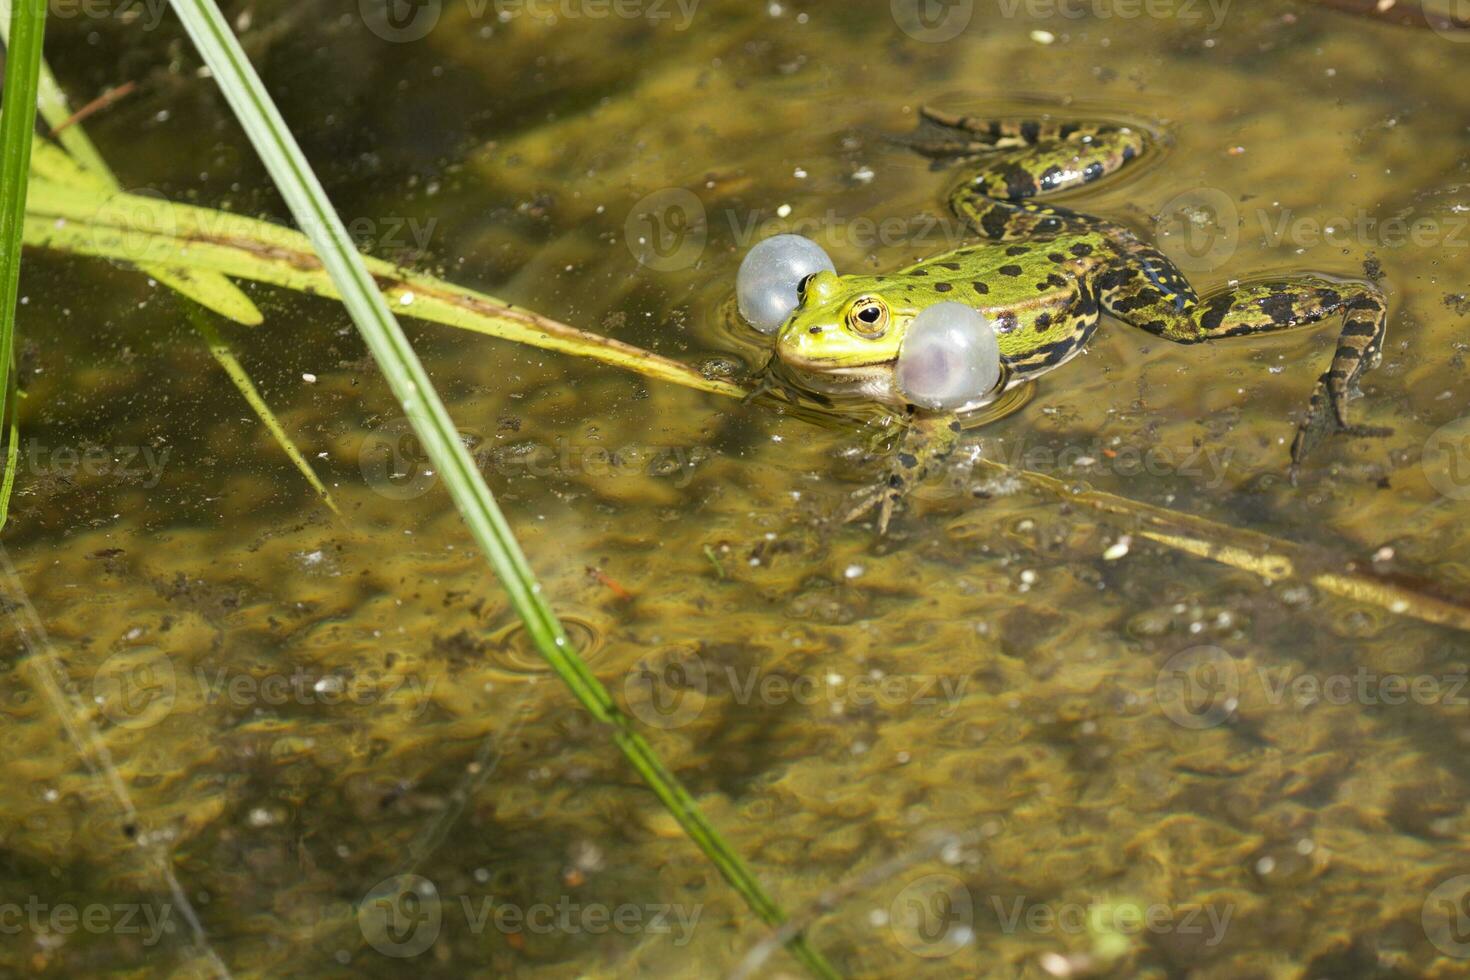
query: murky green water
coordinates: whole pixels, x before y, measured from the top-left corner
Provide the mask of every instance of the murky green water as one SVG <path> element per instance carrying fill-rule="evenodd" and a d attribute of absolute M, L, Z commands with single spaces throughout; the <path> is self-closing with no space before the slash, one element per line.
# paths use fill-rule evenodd
<path fill-rule="evenodd" d="M 765 351 L 722 321 L 740 254 L 766 232 L 791 226 L 823 241 L 841 269 L 890 269 L 955 243 L 939 199 L 948 179 L 879 135 L 909 129 L 920 102 L 991 112 L 1039 100 L 1051 111 L 1157 118 L 1173 138 L 1151 163 L 1068 202 L 1157 235 L 1200 285 L 1299 268 L 1354 275 L 1375 259 L 1394 304 L 1388 345 L 1353 412 L 1395 435 L 1324 446 L 1294 489 L 1283 478 L 1293 420 L 1332 350 L 1334 328 L 1186 349 L 1107 322 L 1084 356 L 1045 378 L 1024 410 L 970 434 L 954 468 L 882 539 L 831 517 L 873 474 L 862 435 L 437 326 L 407 324 L 557 607 L 603 681 L 645 722 L 655 747 L 788 910 L 834 895 L 811 941 L 851 976 L 1450 977 L 1470 975 L 1467 634 L 1294 577 L 1274 581 L 1142 536 L 1141 526 L 976 468 L 970 451 L 1089 488 L 1318 548 L 1317 571 L 1376 570 L 1453 600 L 1467 593 L 1466 470 L 1464 415 L 1470 280 L 1470 44 L 1296 4 L 981 4 L 931 8 L 901 30 L 888 4 L 468 5 L 452 0 L 420 39 L 380 41 L 351 4 L 236 4 L 255 58 L 339 206 L 372 251 L 691 363 L 758 367 Z M 718 976 L 734 968 L 764 932 L 536 656 L 436 481 L 406 442 L 395 405 L 338 305 L 251 286 L 267 324 L 225 330 L 243 362 L 342 505 L 340 519 L 318 503 L 170 303 L 138 273 L 91 260 L 32 253 L 23 280 L 24 463 L 6 541 L 5 756 L 0 812 L 0 969 L 8 975 Z M 57 15 L 48 54 L 76 104 L 128 79 L 141 88 L 86 124 L 129 187 L 255 214 L 284 210 L 170 17 L 123 22 Z M 780 953 L 756 975 L 795 974 Z"/>

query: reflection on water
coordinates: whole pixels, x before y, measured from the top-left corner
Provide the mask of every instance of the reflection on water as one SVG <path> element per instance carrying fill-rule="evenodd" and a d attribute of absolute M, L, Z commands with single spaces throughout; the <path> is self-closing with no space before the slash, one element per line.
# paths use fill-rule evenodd
<path fill-rule="evenodd" d="M 841 270 L 892 270 L 956 243 L 939 201 L 951 177 L 882 137 L 909 129 L 921 100 L 973 112 L 1028 105 L 1162 120 L 1171 144 L 1150 165 L 1068 201 L 1154 236 L 1201 286 L 1294 269 L 1381 274 L 1394 306 L 1388 344 L 1353 413 L 1394 435 L 1325 445 L 1294 488 L 1284 478 L 1294 416 L 1331 354 L 1333 329 L 1183 349 L 1113 323 L 1010 413 L 969 431 L 953 467 L 883 539 L 831 519 L 872 474 L 878 426 L 824 425 L 436 326 L 410 328 L 578 648 L 788 911 L 831 897 L 812 917 L 811 941 L 850 975 L 1459 977 L 1470 961 L 1465 634 L 1295 578 L 1272 580 L 1148 536 L 1146 527 L 977 465 L 976 454 L 1084 487 L 1316 547 L 1310 574 L 1378 574 L 1457 601 L 1466 595 L 1464 388 L 1469 196 L 1459 175 L 1469 111 L 1458 36 L 1390 28 L 1312 6 L 747 4 L 686 5 L 417 5 L 405 23 L 274 2 L 231 10 L 329 189 L 373 251 L 726 375 L 766 363 L 764 339 L 731 331 L 725 316 L 740 255 L 763 235 L 796 227 L 819 240 Z M 399 413 L 340 309 L 327 301 L 252 288 L 267 324 L 227 332 L 242 361 L 343 506 L 327 513 L 146 277 L 98 262 L 30 255 L 21 324 L 27 446 L 8 539 L 9 671 L 0 687 L 7 737 L 0 959 L 8 972 L 353 975 L 715 975 L 732 969 L 765 933 L 539 660 L 432 475 L 382 437 Z M 134 77 L 141 89 L 86 123 L 129 186 L 254 213 L 282 211 L 167 18 L 152 28 L 57 17 L 49 55 L 76 103 Z"/>

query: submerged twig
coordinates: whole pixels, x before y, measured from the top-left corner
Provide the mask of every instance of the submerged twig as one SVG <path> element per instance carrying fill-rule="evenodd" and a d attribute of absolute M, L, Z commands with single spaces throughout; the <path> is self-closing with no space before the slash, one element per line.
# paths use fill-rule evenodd
<path fill-rule="evenodd" d="M 822 893 L 780 927 L 752 946 L 728 976 L 726 980 L 748 980 L 761 968 L 773 953 L 794 936 L 807 929 L 819 919 L 831 913 L 852 896 L 868 890 L 917 864 L 951 848 L 957 848 L 974 841 L 975 835 L 940 830 L 923 835 L 924 839 L 919 844 L 860 873 L 850 875 Z"/>
<path fill-rule="evenodd" d="M 523 695 L 509 711 L 501 713 L 513 720 L 508 727 L 488 734 L 481 740 L 471 764 L 466 766 L 454 789 L 448 794 L 444 805 L 420 834 L 409 844 L 407 856 L 399 873 L 405 875 L 417 873 L 428 858 L 435 854 L 448 838 L 450 832 L 473 800 L 476 794 L 495 774 L 504 755 L 503 745 L 513 743 L 527 717 L 528 695 L 535 690 L 534 686 L 525 684 Z"/>
<path fill-rule="evenodd" d="M 124 816 L 123 826 L 134 828 L 132 839 L 162 880 L 191 933 L 194 944 L 208 960 L 216 976 L 230 978 L 231 972 L 211 945 L 202 924 L 173 867 L 173 858 L 155 835 L 139 832 L 140 816 L 114 761 L 86 706 L 57 654 L 4 546 L 0 544 L 0 581 L 5 584 L 10 616 L 26 654 L 18 667 L 50 702 L 68 738 L 88 771 L 106 786 Z"/>
<path fill-rule="evenodd" d="M 56 136 L 71 126 L 78 124 L 100 111 L 133 93 L 137 87 L 136 82 L 130 81 L 105 92 L 51 127 L 51 134 Z"/>
<path fill-rule="evenodd" d="M 1343 598 L 1360 601 L 1433 624 L 1470 631 L 1470 606 L 1431 593 L 1403 579 L 1394 579 L 1361 569 L 1355 562 L 1344 561 L 1315 548 L 1096 490 L 1074 491 L 1060 479 L 980 458 L 974 464 L 999 476 L 1013 478 L 1093 511 L 1127 519 L 1135 534 L 1177 550 L 1259 575 L 1269 581 L 1297 578 Z"/>
<path fill-rule="evenodd" d="M 1396 0 L 1311 0 L 1319 5 L 1340 11 L 1397 26 L 1428 29 L 1436 31 L 1465 32 L 1470 33 L 1470 20 L 1439 11 L 1426 8 L 1421 1 L 1401 3 Z"/>

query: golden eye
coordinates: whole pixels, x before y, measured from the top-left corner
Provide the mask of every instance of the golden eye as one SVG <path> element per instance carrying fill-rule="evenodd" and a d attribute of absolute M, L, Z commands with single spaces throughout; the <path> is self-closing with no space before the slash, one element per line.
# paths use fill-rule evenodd
<path fill-rule="evenodd" d="M 875 339 L 885 334 L 889 321 L 889 314 L 885 303 L 877 297 L 866 297 L 856 301 L 850 309 L 847 317 L 848 325 L 852 331 L 867 339 Z"/>

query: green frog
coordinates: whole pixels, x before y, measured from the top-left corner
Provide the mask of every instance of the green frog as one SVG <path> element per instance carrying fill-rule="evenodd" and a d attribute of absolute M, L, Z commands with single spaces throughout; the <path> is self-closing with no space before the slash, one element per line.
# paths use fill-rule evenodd
<path fill-rule="evenodd" d="M 1005 391 L 1057 368 L 1082 351 L 1104 313 L 1169 341 L 1192 344 L 1298 328 L 1340 314 L 1343 324 L 1329 369 L 1319 377 L 1290 449 L 1292 483 L 1303 460 L 1324 435 L 1383 436 L 1392 430 L 1351 424 L 1345 410 L 1359 376 L 1378 362 L 1385 335 L 1388 304 L 1374 283 L 1308 273 L 1232 286 L 1200 297 L 1168 257 L 1119 224 L 1043 202 L 1048 195 L 1102 180 L 1141 155 L 1152 137 L 1142 129 L 1119 124 L 971 118 L 923 108 L 918 133 L 903 141 L 935 161 L 961 161 L 969 165 L 949 199 L 953 212 L 983 239 L 887 275 L 840 275 L 824 270 L 804 277 L 798 288 L 799 303 L 778 331 L 773 365 L 785 382 L 832 397 L 861 399 L 902 410 L 907 424 L 881 482 L 864 492 L 845 517 L 850 521 L 876 511 L 879 533 L 886 533 L 895 507 L 952 452 L 961 430 L 959 416 L 998 398 Z M 996 329 L 1003 370 L 994 389 L 950 414 L 911 406 L 895 382 L 897 359 L 908 326 L 923 308 L 945 301 L 960 301 L 981 312 Z"/>

